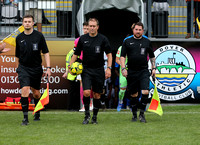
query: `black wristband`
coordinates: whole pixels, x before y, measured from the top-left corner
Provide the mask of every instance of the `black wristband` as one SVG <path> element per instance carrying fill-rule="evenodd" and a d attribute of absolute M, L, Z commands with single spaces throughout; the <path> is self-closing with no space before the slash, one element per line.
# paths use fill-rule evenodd
<path fill-rule="evenodd" d="M 112 67 L 108 67 L 106 68 L 112 69 Z"/>
<path fill-rule="evenodd" d="M 156 68 L 152 68 L 152 70 L 155 69 L 156 71 Z"/>
<path fill-rule="evenodd" d="M 51 67 L 46 67 L 47 69 L 51 69 Z"/>
<path fill-rule="evenodd" d="M 123 70 L 122 71 L 126 69 L 125 67 L 121 69 Z"/>

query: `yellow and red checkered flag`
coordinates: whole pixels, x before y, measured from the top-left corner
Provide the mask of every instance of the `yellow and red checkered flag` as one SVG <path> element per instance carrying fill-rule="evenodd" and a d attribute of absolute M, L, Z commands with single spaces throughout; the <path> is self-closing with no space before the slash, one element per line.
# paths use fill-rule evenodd
<path fill-rule="evenodd" d="M 37 111 L 39 111 L 43 109 L 45 105 L 49 103 L 49 82 L 48 82 L 47 83 L 47 88 L 44 92 L 42 96 L 38 102 L 33 112 L 33 116 Z M 48 79 L 47 77 L 47 82 L 48 80 Z"/>
<path fill-rule="evenodd" d="M 21 33 L 25 30 L 24 29 L 23 25 L 22 25 L 12 33 L 2 40 L 2 41 L 11 45 L 15 47 L 16 47 L 16 37 Z"/>
<path fill-rule="evenodd" d="M 161 116 L 163 115 L 163 111 L 160 103 L 160 100 L 157 89 L 155 82 L 154 80 L 154 92 L 150 103 L 149 107 L 147 111 L 153 112 L 156 113 Z"/>

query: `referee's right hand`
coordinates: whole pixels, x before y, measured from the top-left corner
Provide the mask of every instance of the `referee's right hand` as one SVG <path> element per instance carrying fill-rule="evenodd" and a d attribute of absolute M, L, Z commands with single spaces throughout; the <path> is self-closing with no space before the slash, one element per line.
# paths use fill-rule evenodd
<path fill-rule="evenodd" d="M 47 78 L 48 75 L 48 79 L 50 79 L 50 76 L 51 76 L 51 69 L 50 68 L 47 68 L 47 70 L 45 74 L 45 78 Z M 49 81 L 49 80 L 48 80 Z"/>
<path fill-rule="evenodd" d="M 111 69 L 109 68 L 107 68 L 105 74 L 105 79 L 107 79 L 111 77 Z"/>

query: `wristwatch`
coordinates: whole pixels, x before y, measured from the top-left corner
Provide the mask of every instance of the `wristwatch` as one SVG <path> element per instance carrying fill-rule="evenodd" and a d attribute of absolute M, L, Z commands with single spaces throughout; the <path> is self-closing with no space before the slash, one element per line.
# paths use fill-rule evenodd
<path fill-rule="evenodd" d="M 108 67 L 106 68 L 112 69 L 112 67 Z"/>

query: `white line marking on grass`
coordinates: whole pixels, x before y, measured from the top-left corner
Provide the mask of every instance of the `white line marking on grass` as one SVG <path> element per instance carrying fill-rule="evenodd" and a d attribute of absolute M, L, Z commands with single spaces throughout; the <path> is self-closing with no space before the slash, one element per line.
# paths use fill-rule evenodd
<path fill-rule="evenodd" d="M 41 114 L 53 114 L 57 115 L 62 114 L 69 114 L 73 115 L 78 114 L 82 115 L 85 113 L 83 112 L 71 112 L 65 111 L 67 112 L 63 111 L 41 111 Z M 179 111 L 163 111 L 163 115 L 168 114 L 200 114 L 200 112 L 196 112 L 196 111 L 193 112 L 189 111 L 191 112 Z M 119 112 L 109 111 L 101 112 L 100 110 L 99 114 L 132 114 L 132 112 L 128 111 L 123 111 Z M 5 114 L 5 112 L 8 114 L 12 114 L 21 113 L 21 111 L 0 111 L 0 114 Z M 148 112 L 148 111 L 144 113 L 146 114 L 154 114 L 156 113 Z M 32 114 L 32 111 L 29 111 L 29 114 Z M 89 113 L 93 114 L 92 111 Z"/>
<path fill-rule="evenodd" d="M 43 114 L 84 114 L 84 112 L 40 112 Z M 168 114 L 200 114 L 200 112 L 163 112 L 163 115 Z M 132 114 L 132 112 L 125 111 L 123 112 L 99 112 L 99 114 Z M 154 114 L 156 113 L 148 112 L 144 112 L 147 114 Z M 91 113 L 92 115 L 92 112 Z"/>

